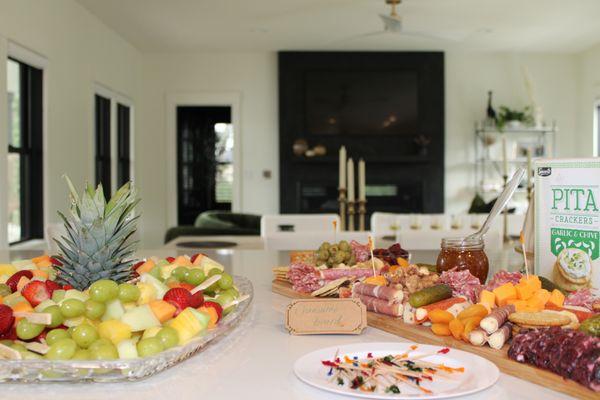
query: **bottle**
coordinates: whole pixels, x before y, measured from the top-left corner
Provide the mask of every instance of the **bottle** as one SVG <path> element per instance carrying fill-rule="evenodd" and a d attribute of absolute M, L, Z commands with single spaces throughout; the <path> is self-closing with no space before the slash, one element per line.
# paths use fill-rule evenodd
<path fill-rule="evenodd" d="M 492 106 L 492 91 L 488 91 L 488 102 L 486 114 L 487 120 L 488 125 L 494 125 L 496 122 L 496 113 Z"/>

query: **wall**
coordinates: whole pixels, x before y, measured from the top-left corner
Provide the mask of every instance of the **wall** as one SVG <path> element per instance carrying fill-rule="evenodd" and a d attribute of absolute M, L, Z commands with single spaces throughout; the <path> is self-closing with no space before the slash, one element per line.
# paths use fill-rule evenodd
<path fill-rule="evenodd" d="M 599 136 L 594 140 L 595 131 L 599 128 L 593 126 L 594 118 L 594 104 L 600 101 L 600 44 L 580 54 L 579 62 L 580 68 L 580 79 L 579 128 L 582 133 L 583 146 L 581 156 L 591 157 L 595 155 L 600 157 Z M 596 149 L 596 154 L 592 149 Z"/>
<path fill-rule="evenodd" d="M 146 54 L 143 58 L 143 86 L 140 98 L 143 114 L 138 130 L 144 134 L 138 137 L 136 159 L 140 172 L 137 176 L 137 184 L 140 189 L 142 217 L 141 226 L 143 243 L 149 247 L 161 245 L 167 226 L 167 213 L 165 208 L 167 179 L 166 164 L 176 162 L 168 158 L 164 150 L 166 146 L 166 96 L 176 94 L 210 92 L 237 92 L 241 94 L 241 122 L 242 150 L 241 172 L 243 179 L 243 192 L 239 209 L 246 212 L 265 213 L 277 212 L 279 203 L 278 186 L 277 66 L 275 53 L 202 53 L 193 55 L 177 54 Z M 262 176 L 263 169 L 274 171 L 269 180 Z"/>
<path fill-rule="evenodd" d="M 141 55 L 135 48 L 107 27 L 77 3 L 71 0 L 38 1 L 34 0 L 0 0 L 0 60 L 7 60 L 7 42 L 12 41 L 48 59 L 48 65 L 44 75 L 47 128 L 45 135 L 45 217 L 47 222 L 58 222 L 56 210 L 66 208 L 67 192 L 65 182 L 61 177 L 65 172 L 81 187 L 86 180 L 93 181 L 93 91 L 94 83 L 100 83 L 133 99 L 137 106 Z M 6 123 L 0 123 L 0 165 L 5 165 L 6 149 Z M 6 227 L 6 191 L 0 190 L 0 227 Z M 5 61 L 0 63 L 0 93 L 6 93 Z M 0 121 L 6 121 L 6 96 L 0 96 Z M 0 170 L 0 188 L 5 186 L 5 167 Z M 0 230 L 0 248 L 6 243 L 5 228 Z"/>
<path fill-rule="evenodd" d="M 242 94 L 241 117 L 243 155 L 242 165 L 244 184 L 241 209 L 246 212 L 265 213 L 278 213 L 278 181 L 277 68 L 276 53 L 199 53 L 195 54 L 146 54 L 143 58 L 143 85 L 141 98 L 144 117 L 139 128 L 144 133 L 139 139 L 137 160 L 141 172 L 137 178 L 143 200 L 142 238 L 145 244 L 151 246 L 159 245 L 167 228 L 164 189 L 166 183 L 165 162 L 175 162 L 166 158 L 165 154 L 156 148 L 157 143 L 164 144 L 166 124 L 165 120 L 166 100 L 167 94 L 219 91 L 237 91 Z M 577 65 L 575 57 L 569 55 L 474 53 L 446 53 L 446 212 L 464 212 L 473 196 L 474 179 L 472 162 L 474 158 L 473 123 L 485 114 L 487 90 L 494 90 L 495 106 L 505 104 L 517 107 L 526 105 L 528 100 L 520 65 L 527 65 L 537 98 L 548 120 L 557 119 L 562 133 L 558 136 L 558 156 L 580 155 L 585 148 L 571 139 L 570 134 L 576 132 L 577 94 Z M 262 178 L 263 169 L 274 171 L 272 179 Z"/>

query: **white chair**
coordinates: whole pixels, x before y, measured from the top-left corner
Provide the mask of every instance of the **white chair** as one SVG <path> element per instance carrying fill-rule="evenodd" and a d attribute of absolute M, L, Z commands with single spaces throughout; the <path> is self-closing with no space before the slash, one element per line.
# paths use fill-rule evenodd
<path fill-rule="evenodd" d="M 398 215 L 393 213 L 375 212 L 371 215 L 370 223 L 371 231 L 375 238 L 380 238 L 388 236 L 395 236 L 396 232 L 399 228 L 397 219 Z"/>
<path fill-rule="evenodd" d="M 261 219 L 261 237 L 267 250 L 316 250 L 322 242 L 326 241 L 331 242 L 343 240 L 356 240 L 362 243 L 366 242 L 370 232 L 340 232 L 340 217 L 336 214 L 282 214 L 280 215 L 264 215 Z M 336 221 L 336 229 L 334 233 L 333 222 Z"/>

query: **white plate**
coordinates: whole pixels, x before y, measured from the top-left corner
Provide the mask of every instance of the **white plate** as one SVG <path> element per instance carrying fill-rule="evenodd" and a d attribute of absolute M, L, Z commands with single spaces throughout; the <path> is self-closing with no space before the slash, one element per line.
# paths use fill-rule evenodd
<path fill-rule="evenodd" d="M 400 343 L 365 343 L 325 348 L 305 355 L 296 361 L 294 365 L 294 372 L 301 381 L 320 389 L 339 394 L 375 399 L 437 399 L 463 396 L 483 390 L 495 384 L 499 377 L 499 371 L 495 364 L 483 358 L 473 354 L 451 348 L 447 354 L 437 354 L 422 359 L 426 361 L 443 363 L 451 368 L 464 367 L 465 371 L 450 379 L 439 378 L 431 382 L 424 383 L 422 386 L 432 391 L 432 394 L 427 394 L 405 385 L 398 385 L 401 393 L 397 394 L 367 393 L 352 389 L 345 385 L 341 386 L 329 381 L 327 374 L 330 368 L 322 365 L 321 361 L 333 359 L 337 351 L 340 358 L 344 355 L 366 358 L 368 353 L 372 353 L 373 357 L 383 357 L 387 355 L 407 352 L 413 343 Z M 412 357 L 420 354 L 437 352 L 445 347 L 418 344 L 418 348 L 410 353 Z"/>

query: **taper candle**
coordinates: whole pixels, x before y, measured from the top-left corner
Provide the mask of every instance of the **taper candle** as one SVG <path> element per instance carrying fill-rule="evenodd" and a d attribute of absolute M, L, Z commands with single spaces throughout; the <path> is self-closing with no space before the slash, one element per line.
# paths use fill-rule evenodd
<path fill-rule="evenodd" d="M 358 166 L 358 184 L 359 200 L 361 201 L 365 201 L 366 199 L 366 179 L 365 175 L 366 171 L 365 165 L 365 161 L 361 158 L 359 161 Z"/>
<path fill-rule="evenodd" d="M 346 187 L 346 162 L 347 162 L 346 158 L 347 158 L 345 146 L 341 146 L 340 150 L 339 151 L 339 188 L 345 189 Z"/>
<path fill-rule="evenodd" d="M 352 158 L 348 158 L 347 165 L 347 188 L 348 195 L 347 197 L 349 202 L 354 202 L 355 200 L 355 193 L 354 188 L 355 190 L 354 175 L 354 163 Z"/>

